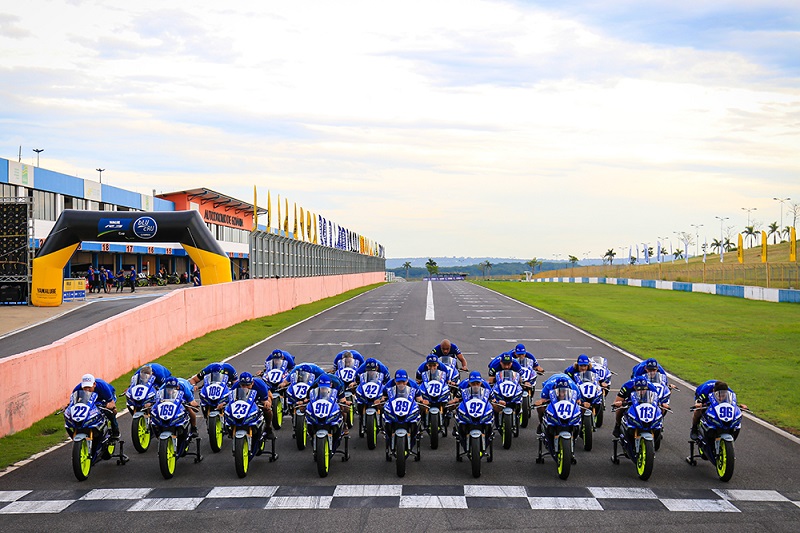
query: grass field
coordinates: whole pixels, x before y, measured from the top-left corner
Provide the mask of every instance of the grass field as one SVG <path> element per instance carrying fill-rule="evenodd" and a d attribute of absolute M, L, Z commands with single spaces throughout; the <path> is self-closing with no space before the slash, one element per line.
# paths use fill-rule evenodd
<path fill-rule="evenodd" d="M 340 295 L 297 307 L 291 310 L 278 314 L 244 322 L 224 330 L 219 330 L 189 342 L 173 350 L 155 361 L 168 367 L 175 376 L 187 377 L 196 373 L 208 363 L 219 361 L 237 353 L 257 342 L 291 325 L 380 285 L 377 284 L 349 291 Z M 63 415 L 57 413 L 36 423 L 30 428 L 0 439 L 0 469 L 46 449 L 66 439 Z M 125 409 L 124 393 L 136 368 L 112 382 L 118 395 L 123 395 L 117 400 L 118 412 Z M 128 429 L 121 426 L 122 435 L 128 435 Z"/>
<path fill-rule="evenodd" d="M 655 357 L 667 371 L 697 385 L 709 379 L 725 379 L 756 415 L 796 435 L 800 435 L 800 412 L 794 407 L 800 403 L 800 391 L 794 375 L 800 368 L 800 304 L 762 302 L 704 294 L 598 284 L 476 282 L 481 285 L 502 293 L 564 319 L 642 358 Z M 613 369 L 623 376 L 630 369 Z"/>

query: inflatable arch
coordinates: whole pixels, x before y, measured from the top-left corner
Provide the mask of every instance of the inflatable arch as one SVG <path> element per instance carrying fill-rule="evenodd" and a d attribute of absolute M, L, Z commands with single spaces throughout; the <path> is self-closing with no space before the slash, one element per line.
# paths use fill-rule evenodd
<path fill-rule="evenodd" d="M 199 213 L 195 211 L 161 212 L 123 212 L 64 210 L 33 260 L 31 303 L 35 306 L 52 307 L 61 305 L 63 294 L 63 269 L 76 250 L 81 241 L 118 242 L 179 242 L 190 257 L 199 267 L 203 284 L 214 284 L 232 281 L 230 261 L 203 221 Z"/>

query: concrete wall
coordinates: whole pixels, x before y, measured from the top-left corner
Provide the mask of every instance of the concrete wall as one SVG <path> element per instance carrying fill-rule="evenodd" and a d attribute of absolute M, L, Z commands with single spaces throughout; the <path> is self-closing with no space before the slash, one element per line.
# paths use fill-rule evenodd
<path fill-rule="evenodd" d="M 66 405 L 70 392 L 87 371 L 109 382 L 134 368 L 154 360 L 180 345 L 214 330 L 223 329 L 246 320 L 271 315 L 367 285 L 384 281 L 384 272 L 317 277 L 245 280 L 236 282 L 176 290 L 160 298 L 94 325 L 48 346 L 0 360 L 0 407 L 0 437 L 22 430 Z"/>

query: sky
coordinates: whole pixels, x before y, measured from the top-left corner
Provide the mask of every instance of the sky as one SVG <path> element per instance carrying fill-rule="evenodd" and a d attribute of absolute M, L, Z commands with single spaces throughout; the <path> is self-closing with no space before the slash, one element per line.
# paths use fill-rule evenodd
<path fill-rule="evenodd" d="M 252 203 L 255 184 L 261 208 L 278 195 L 384 245 L 387 257 L 468 256 L 531 258 L 599 257 L 612 247 L 619 253 L 632 244 L 677 242 L 676 232 L 692 233 L 703 242 L 754 224 L 765 228 L 772 222 L 792 223 L 787 211 L 800 197 L 800 4 L 795 0 L 663 0 L 489 1 L 485 0 L 233 2 L 4 0 L 0 7 L 0 156 L 34 163 L 38 147 L 41 167 L 94 180 L 102 167 L 104 183 L 150 194 L 206 187 Z"/>

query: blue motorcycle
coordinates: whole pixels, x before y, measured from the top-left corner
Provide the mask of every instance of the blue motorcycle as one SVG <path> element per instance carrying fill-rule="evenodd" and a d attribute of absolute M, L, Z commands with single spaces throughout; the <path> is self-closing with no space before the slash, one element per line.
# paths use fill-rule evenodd
<path fill-rule="evenodd" d="M 285 392 L 286 400 L 286 411 L 291 415 L 293 423 L 293 434 L 298 450 L 304 450 L 307 444 L 307 436 L 305 420 L 306 410 L 305 406 L 297 404 L 306 401 L 311 385 L 315 378 L 313 373 L 302 371 L 297 371 L 290 375 L 290 382 Z"/>
<path fill-rule="evenodd" d="M 176 389 L 171 390 L 160 390 L 156 396 L 156 401 L 151 410 L 151 423 L 154 434 L 158 436 L 159 442 L 158 454 L 160 471 L 165 480 L 174 477 L 177 459 L 186 456 L 194 456 L 194 462 L 197 463 L 203 460 L 200 450 L 200 438 L 191 438 L 190 427 L 190 418 L 183 403 L 183 392 Z M 189 451 L 192 440 L 196 442 L 196 452 Z"/>
<path fill-rule="evenodd" d="M 582 410 L 578 404 L 579 394 L 571 389 L 551 390 L 543 419 L 542 432 L 538 435 L 539 445 L 539 452 L 535 463 L 540 464 L 544 463 L 543 447 L 555 461 L 558 475 L 563 480 L 568 479 L 572 465 L 578 463 L 574 457 L 574 441 L 580 432 L 582 416 Z"/>
<path fill-rule="evenodd" d="M 646 375 L 649 381 L 657 391 L 658 399 L 659 403 L 663 405 L 669 405 L 671 394 L 673 388 L 669 385 L 667 377 L 659 372 L 654 378 Z M 657 453 L 659 449 L 665 432 L 661 431 L 657 436 L 654 443 L 654 449 Z M 680 390 L 676 388 L 673 390 Z"/>
<path fill-rule="evenodd" d="M 352 390 L 357 375 L 356 371 L 358 367 L 337 366 L 335 374 L 344 384 L 343 398 L 350 403 L 350 406 L 343 409 L 343 414 L 345 422 L 350 428 L 354 426 L 354 416 L 352 406 L 354 402 L 354 396 Z M 342 365 L 341 361 L 339 364 Z"/>
<path fill-rule="evenodd" d="M 503 449 L 508 449 L 512 446 L 513 438 L 519 436 L 519 427 L 521 407 L 523 396 L 523 388 L 520 381 L 520 375 L 512 370 L 502 370 L 496 374 L 493 390 L 496 399 L 504 401 L 499 421 L 499 427 Z"/>
<path fill-rule="evenodd" d="M 359 437 L 366 437 L 368 450 L 375 449 L 377 442 L 377 436 L 380 429 L 381 421 L 379 414 L 384 388 L 384 384 L 380 381 L 367 381 L 367 372 L 361 374 L 360 379 L 360 383 L 357 388 L 355 396 L 359 411 Z"/>
<path fill-rule="evenodd" d="M 596 428 L 601 428 L 604 420 L 604 414 L 606 406 L 605 399 L 608 393 L 612 378 L 614 374 L 609 368 L 607 358 L 599 356 L 595 356 L 591 358 L 592 368 L 595 372 L 598 382 L 602 389 L 602 401 L 599 409 L 595 409 L 595 416 L 594 423 Z"/>
<path fill-rule="evenodd" d="M 721 481 L 728 482 L 732 477 L 734 470 L 735 462 L 734 443 L 741 429 L 742 412 L 737 403 L 736 395 L 731 391 L 719 391 L 709 395 L 709 405 L 702 408 L 704 412 L 698 428 L 699 439 L 689 441 L 690 447 L 690 454 L 686 459 L 689 464 L 693 466 L 697 464 L 696 458 L 700 458 L 708 461 L 715 465 L 717 474 Z M 695 445 L 698 451 L 695 455 Z"/>
<path fill-rule="evenodd" d="M 261 409 L 256 401 L 257 391 L 243 388 L 236 388 L 229 394 L 229 401 L 225 408 L 224 415 L 224 420 L 226 431 L 233 441 L 232 449 L 236 473 L 239 478 L 244 478 L 247 474 L 250 462 L 254 457 L 263 453 L 266 445 L 266 424 Z M 275 461 L 278 457 L 274 450 L 275 440 L 271 440 L 272 449 L 269 453 L 271 462 Z"/>
<path fill-rule="evenodd" d="M 131 431 L 132 443 L 137 452 L 142 453 L 147 451 L 151 442 L 150 411 L 155 401 L 157 390 L 155 386 L 155 377 L 151 373 L 146 380 L 141 374 L 137 373 L 131 379 L 130 385 L 126 391 L 126 407 L 132 416 Z"/>
<path fill-rule="evenodd" d="M 659 402 L 658 394 L 650 390 L 641 392 L 636 390 L 631 394 L 628 406 L 621 407 L 627 409 L 621 423 L 621 436 L 613 440 L 613 450 L 612 460 L 615 464 L 619 464 L 619 457 L 623 456 L 632 460 L 636 466 L 639 478 L 646 481 L 651 476 L 654 465 L 655 451 L 654 443 L 658 439 L 663 427 L 663 415 Z M 621 444 L 622 451 L 618 454 L 618 444 Z"/>
<path fill-rule="evenodd" d="M 412 387 L 408 386 L 402 392 L 400 391 L 386 402 L 383 413 L 386 442 L 386 459 L 389 463 L 394 456 L 396 460 L 396 469 L 398 477 L 404 477 L 406 470 L 406 459 L 413 454 L 415 462 L 421 459 L 420 446 L 421 432 L 419 431 L 420 413 L 419 407 L 414 397 L 415 391 Z"/>
<path fill-rule="evenodd" d="M 480 397 L 462 393 L 462 400 L 459 404 L 456 413 L 457 428 L 456 433 L 456 461 L 461 462 L 465 454 L 470 459 L 473 477 L 478 478 L 481 474 L 481 461 L 483 457 L 487 457 L 487 462 L 492 462 L 493 458 L 494 415 L 492 406 L 488 398 Z"/>
<path fill-rule="evenodd" d="M 88 478 L 92 466 L 102 460 L 106 460 L 116 457 L 118 465 L 123 465 L 129 460 L 123 452 L 123 442 L 111 438 L 110 422 L 104 413 L 105 409 L 97 405 L 97 393 L 79 390 L 71 393 L 69 405 L 64 409 L 65 430 L 73 442 L 72 449 L 72 465 L 74 474 L 79 481 L 83 481 Z M 119 453 L 114 453 L 117 445 L 119 445 Z"/>
<path fill-rule="evenodd" d="M 438 372 L 434 371 L 433 377 L 427 371 L 422 374 L 422 381 L 419 388 L 423 399 L 429 403 L 423 418 L 423 424 L 430 437 L 431 443 L 431 449 L 437 449 L 440 437 L 446 437 L 452 416 L 450 412 L 445 410 L 451 398 L 450 387 L 447 383 L 438 378 Z"/>
<path fill-rule="evenodd" d="M 527 427 L 532 414 L 532 399 L 536 389 L 537 378 L 540 373 L 535 370 L 531 359 L 525 358 L 521 364 L 521 369 L 519 373 L 521 382 L 523 386 L 523 391 L 519 416 L 520 418 L 520 425 L 523 429 Z"/>
<path fill-rule="evenodd" d="M 444 355 L 439 358 L 439 362 L 443 364 L 447 369 L 447 381 L 453 383 L 458 383 L 460 380 L 460 372 L 457 365 L 458 361 L 453 357 L 448 355 Z"/>
<path fill-rule="evenodd" d="M 285 380 L 288 374 L 288 365 L 285 360 L 278 363 L 274 361 L 269 361 L 276 365 L 265 371 L 261 377 L 268 386 L 272 394 L 272 408 L 273 412 L 272 425 L 274 429 L 281 429 L 283 418 L 283 399 L 282 395 L 285 390 L 280 388 L 280 384 Z"/>
<path fill-rule="evenodd" d="M 224 431 L 221 413 L 221 405 L 227 402 L 230 391 L 229 386 L 229 378 L 227 374 L 217 372 L 213 372 L 204 376 L 204 381 L 199 393 L 200 404 L 202 413 L 207 425 L 207 430 L 211 449 L 215 453 L 219 452 L 222 448 Z"/>
<path fill-rule="evenodd" d="M 580 436 L 584 442 L 584 451 L 590 451 L 593 446 L 593 434 L 595 430 L 598 413 L 602 413 L 604 408 L 604 397 L 603 390 L 597 378 L 597 374 L 591 370 L 576 373 L 574 378 L 581 392 L 581 401 L 592 405 L 588 408 L 583 408 L 583 414 L 581 424 Z"/>
<path fill-rule="evenodd" d="M 313 437 L 312 444 L 313 454 L 319 476 L 324 477 L 328 476 L 331 457 L 335 454 L 343 454 L 342 461 L 349 461 L 349 435 L 342 435 L 343 417 L 337 401 L 336 394 L 333 389 L 326 388 L 323 392 L 318 389 L 311 392 L 309 396 L 309 403 L 306 413 L 306 427 L 309 435 Z M 338 449 L 344 440 L 344 452 Z"/>

